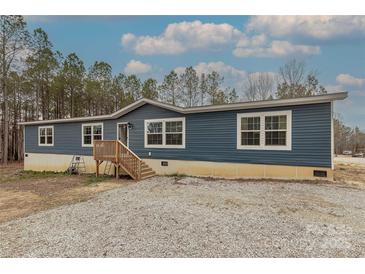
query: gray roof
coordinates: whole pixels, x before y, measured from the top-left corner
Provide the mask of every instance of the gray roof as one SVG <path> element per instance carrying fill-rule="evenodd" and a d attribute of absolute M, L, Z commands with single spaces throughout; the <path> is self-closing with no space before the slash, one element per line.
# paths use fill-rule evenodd
<path fill-rule="evenodd" d="M 312 96 L 296 98 L 255 101 L 243 102 L 226 104 L 191 107 L 184 108 L 161 102 L 149 99 L 143 98 L 111 114 L 106 115 L 83 117 L 49 120 L 43 120 L 18 123 L 24 125 L 50 124 L 57 123 L 92 121 L 112 119 L 118 118 L 146 104 L 154 105 L 162 108 L 167 109 L 184 114 L 208 112 L 212 112 L 232 110 L 240 110 L 257 108 L 276 107 L 283 106 L 300 105 L 321 103 L 330 102 L 337 100 L 343 100 L 348 96 L 348 92 L 339 92 L 335 93 L 332 93 L 321 95 Z"/>

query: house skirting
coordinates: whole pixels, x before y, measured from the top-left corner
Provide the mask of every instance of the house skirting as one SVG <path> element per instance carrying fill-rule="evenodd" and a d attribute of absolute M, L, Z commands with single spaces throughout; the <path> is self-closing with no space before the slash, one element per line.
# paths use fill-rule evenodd
<path fill-rule="evenodd" d="M 161 175 L 178 174 L 182 174 L 196 176 L 210 177 L 235 179 L 242 178 L 267 178 L 290 179 L 320 179 L 333 180 L 333 171 L 331 168 L 313 167 L 294 166 L 255 164 L 235 163 L 220 162 L 198 161 L 169 160 L 153 159 L 143 159 L 156 173 Z M 313 170 L 327 171 L 327 178 L 317 177 L 313 176 Z M 167 166 L 163 166 L 160 162 L 167 162 Z"/>
<path fill-rule="evenodd" d="M 61 154 L 56 154 L 34 153 L 25 153 L 24 162 L 24 170 L 41 171 L 46 171 L 63 172 L 67 170 L 70 165 L 73 155 Z M 84 156 L 80 155 L 83 157 L 85 163 L 86 173 L 96 173 L 96 166 L 95 161 L 92 156 Z M 100 166 L 100 173 L 103 174 L 105 167 L 105 161 Z M 110 174 L 113 174 L 114 170 L 113 168 L 110 168 Z"/>
<path fill-rule="evenodd" d="M 198 161 L 175 160 L 153 159 L 143 159 L 157 174 L 162 175 L 182 174 L 186 175 L 208 177 L 237 179 L 238 178 L 266 178 L 289 179 L 320 179 L 333 180 L 333 170 L 329 168 L 300 166 L 272 165 L 258 164 L 232 163 L 222 162 Z M 28 155 L 24 159 L 24 169 L 38 171 L 52 171 L 61 172 L 67 170 L 73 155 L 55 154 L 25 153 Z M 83 156 L 85 163 L 87 173 L 95 173 L 96 169 L 95 162 L 92 156 Z M 327 178 L 314 176 L 314 170 L 327 172 Z M 105 163 L 101 165 L 100 171 L 103 172 Z M 114 171 L 111 168 L 111 173 Z"/>
<path fill-rule="evenodd" d="M 158 175 L 168 175 L 177 174 L 197 176 L 234 179 L 243 178 L 267 178 L 290 179 L 322 179 L 333 180 L 333 171 L 331 168 L 315 167 L 293 166 L 275 165 L 251 164 L 229 163 L 202 161 L 167 160 L 159 159 L 143 159 Z M 38 171 L 53 171 L 60 172 L 65 171 L 69 166 L 73 155 L 58 154 L 26 153 L 28 157 L 24 157 L 24 169 Z M 95 173 L 95 162 L 92 156 L 82 156 L 84 159 L 87 173 Z M 327 178 L 317 177 L 313 175 L 314 170 L 327 171 Z M 104 172 L 105 162 L 100 165 L 100 171 Z M 111 173 L 115 170 L 111 169 Z"/>

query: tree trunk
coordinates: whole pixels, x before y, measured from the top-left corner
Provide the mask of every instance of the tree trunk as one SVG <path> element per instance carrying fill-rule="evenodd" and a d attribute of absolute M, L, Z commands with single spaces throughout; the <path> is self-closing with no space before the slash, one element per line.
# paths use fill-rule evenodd
<path fill-rule="evenodd" d="M 3 73 L 2 78 L 2 88 L 3 92 L 4 108 L 4 131 L 3 150 L 3 154 L 2 161 L 5 166 L 8 162 L 8 152 L 9 142 L 8 144 L 9 138 L 8 140 L 9 134 L 9 115 L 8 102 L 6 86 L 6 75 Z M 4 73 L 5 71 L 5 65 L 4 63 L 3 71 Z"/>

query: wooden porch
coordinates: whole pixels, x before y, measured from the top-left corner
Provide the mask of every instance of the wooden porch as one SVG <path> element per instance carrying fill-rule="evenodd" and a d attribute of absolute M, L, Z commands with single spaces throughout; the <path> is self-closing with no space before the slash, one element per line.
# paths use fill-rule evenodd
<path fill-rule="evenodd" d="M 96 176 L 99 176 L 100 172 L 100 165 L 105 161 L 110 161 L 115 168 L 115 172 L 116 178 L 119 178 L 119 174 L 122 169 L 135 180 L 140 180 L 148 178 L 157 174 L 131 150 L 119 140 L 95 140 L 93 148 L 93 156 L 96 163 Z"/>

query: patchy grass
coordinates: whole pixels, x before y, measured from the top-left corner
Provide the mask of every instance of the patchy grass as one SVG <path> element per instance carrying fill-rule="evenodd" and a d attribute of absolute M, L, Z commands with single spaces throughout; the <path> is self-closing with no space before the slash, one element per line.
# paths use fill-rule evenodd
<path fill-rule="evenodd" d="M 174 177 L 181 178 L 188 177 L 188 175 L 187 174 L 179 173 L 173 173 L 165 175 L 168 177 Z"/>
<path fill-rule="evenodd" d="M 44 171 L 40 172 L 34 171 L 26 171 L 24 170 L 20 172 L 18 178 L 12 178 L 15 179 L 25 180 L 32 179 L 38 179 L 54 177 L 67 176 L 72 176 L 64 172 L 58 172 Z"/>
<path fill-rule="evenodd" d="M 0 166 L 0 223 L 20 217 L 26 216 L 40 211 L 67 204 L 75 203 L 87 200 L 95 196 L 97 193 L 123 186 L 132 181 L 130 180 L 116 180 L 109 176 L 101 176 L 97 177 L 93 174 L 75 175 L 70 175 L 66 173 L 48 172 L 23 171 L 21 165 L 10 165 L 8 166 Z"/>
<path fill-rule="evenodd" d="M 113 177 L 112 176 L 104 175 L 100 175 L 97 177 L 94 175 L 82 175 L 86 177 L 85 181 L 84 182 L 85 185 L 95 185 L 99 183 L 104 181 L 113 179 Z"/>

